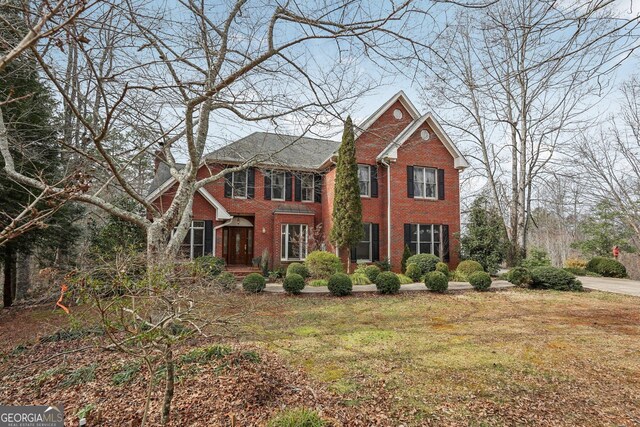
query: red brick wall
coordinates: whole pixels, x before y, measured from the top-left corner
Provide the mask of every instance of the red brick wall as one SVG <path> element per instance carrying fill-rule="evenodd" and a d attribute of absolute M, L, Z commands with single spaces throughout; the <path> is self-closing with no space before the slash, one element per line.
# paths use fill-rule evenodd
<path fill-rule="evenodd" d="M 437 224 L 449 224 L 451 268 L 456 267 L 458 260 L 456 234 L 460 229 L 459 204 L 459 171 L 455 169 L 453 157 L 425 123 L 399 148 L 397 162 L 391 164 L 391 215 L 392 219 L 391 236 L 391 261 L 394 271 L 399 271 L 401 258 L 404 247 L 404 223 Z M 251 258 L 260 256 L 265 248 L 271 253 L 272 266 L 280 266 L 280 228 L 283 223 L 315 225 L 322 224 L 328 250 L 334 250 L 328 241 L 333 206 L 335 175 L 335 168 L 331 167 L 323 178 L 322 203 L 311 203 L 264 200 L 264 176 L 258 168 L 255 173 L 255 199 L 233 199 L 224 197 L 224 179 L 219 180 L 206 186 L 206 190 L 233 216 L 244 216 L 254 223 L 254 251 Z M 401 103 L 397 102 L 356 139 L 356 156 L 359 163 L 376 166 L 376 158 L 400 132 L 408 126 L 413 119 Z M 445 170 L 445 200 L 422 200 L 407 197 L 407 165 L 434 167 Z M 387 258 L 387 167 L 378 163 L 378 198 L 363 198 L 363 221 L 379 224 L 380 239 L 379 246 L 381 260 Z M 215 209 L 198 193 L 194 202 L 193 219 L 215 219 Z M 315 215 L 277 215 L 273 212 L 281 205 L 302 205 L 312 210 Z M 168 208 L 173 196 L 173 190 L 169 190 L 154 202 L 164 209 Z M 221 165 L 210 165 L 199 170 L 198 177 L 203 178 L 222 169 Z M 215 255 L 222 256 L 222 230 L 217 229 Z M 421 140 L 420 133 L 421 129 L 427 129 L 432 137 L 427 141 Z M 393 115 L 394 109 L 400 109 L 404 116 L 398 120 Z M 347 252 L 341 256 L 346 261 Z M 214 226 L 222 224 L 219 220 Z"/>

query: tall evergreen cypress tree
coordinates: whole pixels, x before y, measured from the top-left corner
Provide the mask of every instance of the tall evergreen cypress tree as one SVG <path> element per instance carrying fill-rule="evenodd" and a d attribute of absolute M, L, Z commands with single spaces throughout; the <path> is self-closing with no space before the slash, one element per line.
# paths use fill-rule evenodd
<path fill-rule="evenodd" d="M 342 140 L 338 155 L 336 170 L 335 193 L 333 205 L 333 224 L 330 233 L 330 241 L 340 250 L 351 247 L 359 242 L 364 237 L 362 221 L 362 205 L 360 195 L 354 131 L 350 115 L 345 122 Z M 350 268 L 350 257 L 348 257 L 348 268 Z"/>

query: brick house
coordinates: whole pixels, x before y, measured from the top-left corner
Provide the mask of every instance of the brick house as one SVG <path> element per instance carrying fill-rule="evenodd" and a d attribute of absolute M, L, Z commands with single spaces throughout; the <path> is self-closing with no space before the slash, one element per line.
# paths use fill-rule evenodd
<path fill-rule="evenodd" d="M 198 173 L 202 177 L 257 158 L 262 160 L 246 170 L 227 174 L 225 179 L 207 185 L 194 196 L 192 227 L 182 247 L 184 255 L 191 258 L 207 254 L 224 258 L 229 265 L 251 265 L 256 258 L 268 252 L 270 269 L 303 259 L 309 251 L 318 247 L 331 251 L 335 250 L 327 239 L 332 221 L 336 157 L 340 142 L 329 140 L 256 132 L 207 155 Z M 405 243 L 415 253 L 435 253 L 453 268 L 458 262 L 456 233 L 460 231 L 459 173 L 468 166 L 466 160 L 431 114 L 421 115 L 402 91 L 385 103 L 362 124 L 356 124 L 356 152 L 359 169 L 365 239 L 349 251 L 352 261 L 373 262 L 389 258 L 394 270 L 398 272 Z M 160 161 L 147 199 L 164 210 L 171 204 L 175 183 L 166 165 Z"/>

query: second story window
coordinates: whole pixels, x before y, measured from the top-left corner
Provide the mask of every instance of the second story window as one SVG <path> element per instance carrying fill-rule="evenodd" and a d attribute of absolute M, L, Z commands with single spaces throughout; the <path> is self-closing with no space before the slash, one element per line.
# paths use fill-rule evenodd
<path fill-rule="evenodd" d="M 314 202 L 314 174 L 303 174 L 300 176 L 301 184 L 301 200 L 308 202 Z"/>
<path fill-rule="evenodd" d="M 232 198 L 247 198 L 248 174 L 248 170 L 244 170 L 240 171 L 232 172 Z"/>
<path fill-rule="evenodd" d="M 271 171 L 271 200 L 285 200 L 285 189 L 286 175 L 284 171 Z"/>
<path fill-rule="evenodd" d="M 415 198 L 437 198 L 436 172 L 436 168 L 417 167 L 413 167 L 414 195 Z"/>
<path fill-rule="evenodd" d="M 371 167 L 368 165 L 358 165 L 358 171 L 360 194 L 362 196 L 367 196 L 367 197 L 371 196 Z"/>

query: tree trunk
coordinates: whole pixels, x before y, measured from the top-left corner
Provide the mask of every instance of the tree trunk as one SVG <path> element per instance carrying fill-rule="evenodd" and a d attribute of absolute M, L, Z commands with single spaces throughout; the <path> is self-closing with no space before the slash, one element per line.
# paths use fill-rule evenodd
<path fill-rule="evenodd" d="M 28 291 L 31 285 L 31 255 L 22 253 L 18 253 L 16 264 L 16 269 L 15 279 L 16 285 L 15 287 L 16 291 L 15 295 L 15 299 L 19 300 L 24 298 Z"/>
<path fill-rule="evenodd" d="M 12 285 L 14 281 L 12 273 L 13 273 L 13 254 L 14 250 L 9 246 L 4 247 L 4 259 L 3 263 L 4 273 L 3 300 L 4 307 L 11 307 L 13 300 L 12 289 Z"/>
<path fill-rule="evenodd" d="M 162 410 L 162 420 L 161 418 L 162 425 L 168 424 L 170 415 L 171 405 L 174 393 L 174 365 L 171 344 L 166 344 L 164 355 L 166 370 L 166 384 L 163 403 Z"/>

